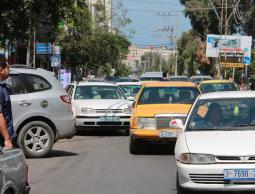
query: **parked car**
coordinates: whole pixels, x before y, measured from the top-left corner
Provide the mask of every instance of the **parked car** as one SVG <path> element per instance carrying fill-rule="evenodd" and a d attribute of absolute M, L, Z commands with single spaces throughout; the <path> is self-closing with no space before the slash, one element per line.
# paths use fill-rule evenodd
<path fill-rule="evenodd" d="M 205 81 L 201 81 L 199 85 L 200 86 L 198 86 L 202 93 L 216 92 L 221 91 L 239 91 L 239 89 L 235 83 L 231 81 L 227 80 L 207 80 Z"/>
<path fill-rule="evenodd" d="M 188 77 L 186 76 L 170 76 L 169 81 L 190 81 Z"/>
<path fill-rule="evenodd" d="M 10 88 L 13 116 L 14 121 L 13 121 L 15 130 L 18 136 L 18 145 L 24 152 L 27 157 L 42 157 L 47 155 L 52 148 L 54 143 L 59 139 L 68 138 L 72 138 L 76 131 L 75 126 L 75 120 L 71 106 L 71 101 L 69 97 L 55 77 L 53 73 L 39 68 L 36 69 L 32 68 L 26 68 L 23 66 L 18 66 L 18 68 L 12 68 L 16 66 L 12 66 L 8 80 L 6 80 L 7 84 Z"/>
<path fill-rule="evenodd" d="M 190 77 L 190 81 L 198 85 L 201 81 L 207 80 L 211 80 L 214 79 L 210 76 L 206 76 L 200 75 L 198 76 L 194 76 Z"/>
<path fill-rule="evenodd" d="M 147 72 L 143 73 L 140 77 L 140 81 L 163 81 L 163 72 Z"/>
<path fill-rule="evenodd" d="M 123 91 L 129 100 L 134 101 L 136 95 L 142 86 L 140 82 L 120 82 L 116 83 Z"/>
<path fill-rule="evenodd" d="M 28 194 L 30 191 L 30 187 L 28 181 L 28 167 L 25 161 L 25 157 L 20 149 L 8 149 L 6 150 L 1 147 L 0 148 L 0 180 L 1 180 L 0 184 L 0 188 L 1 194 Z"/>
<path fill-rule="evenodd" d="M 179 194 L 186 194 L 189 190 L 206 192 L 204 191 L 243 191 L 248 190 L 255 191 L 255 143 L 254 139 L 255 135 L 255 92 L 248 91 L 246 92 L 219 92 L 203 94 L 195 102 L 189 114 L 184 126 L 181 120 L 173 120 L 171 126 L 182 131 L 178 137 L 175 148 L 175 156 L 177 167 L 177 189 Z"/>
<path fill-rule="evenodd" d="M 200 93 L 197 87 L 194 83 L 190 82 L 147 82 L 141 89 L 133 104 L 132 115 L 130 121 L 130 142 L 129 146 L 131 154 L 135 154 L 140 151 L 140 146 L 145 141 L 161 143 L 166 143 L 175 142 L 177 137 L 176 134 L 177 134 L 175 129 L 170 129 L 169 124 L 172 119 L 177 118 L 181 119 L 185 121 L 188 112 L 191 106 L 197 97 Z"/>
<path fill-rule="evenodd" d="M 129 106 L 130 101 L 126 97 L 123 92 L 117 85 L 113 83 L 93 82 L 82 82 L 78 83 L 75 83 L 68 87 L 68 93 L 72 99 L 72 103 L 73 111 L 75 115 L 76 119 L 76 126 L 78 131 L 93 129 L 111 129 L 109 130 L 123 129 L 129 132 L 129 121 L 131 113 L 131 106 Z"/>

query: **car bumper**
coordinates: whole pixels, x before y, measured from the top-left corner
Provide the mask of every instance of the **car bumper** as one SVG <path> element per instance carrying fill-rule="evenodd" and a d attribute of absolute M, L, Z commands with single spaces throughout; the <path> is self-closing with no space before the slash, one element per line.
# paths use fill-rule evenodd
<path fill-rule="evenodd" d="M 176 130 L 170 129 L 155 130 L 143 129 L 132 129 L 131 128 L 130 133 L 133 139 L 137 139 L 147 141 L 163 142 L 167 142 L 176 141 L 177 137 L 178 136 L 166 137 L 162 137 L 160 134 L 160 133 L 165 132 L 175 132 L 176 134 Z"/>
<path fill-rule="evenodd" d="M 246 168 L 244 169 L 250 168 L 255 169 L 255 164 L 221 164 L 199 165 L 194 165 L 184 164 L 177 161 L 177 169 L 179 181 L 180 186 L 187 189 L 192 190 L 215 191 L 255 191 L 255 179 L 253 182 L 243 181 L 234 181 L 224 180 L 224 172 L 223 174 L 224 169 Z"/>
<path fill-rule="evenodd" d="M 59 139 L 70 138 L 74 136 L 76 132 L 75 121 L 75 116 L 74 118 L 73 114 L 61 114 L 59 115 L 54 115 L 53 119 L 52 117 L 51 119 L 55 125 L 57 130 L 57 139 L 55 140 Z"/>
<path fill-rule="evenodd" d="M 118 117 L 118 120 L 116 120 L 102 121 L 101 118 L 103 116 L 77 116 L 76 119 L 76 126 L 79 130 L 79 128 L 92 127 L 120 127 L 129 128 L 130 124 L 130 116 L 120 116 L 114 115 L 114 117 Z"/>

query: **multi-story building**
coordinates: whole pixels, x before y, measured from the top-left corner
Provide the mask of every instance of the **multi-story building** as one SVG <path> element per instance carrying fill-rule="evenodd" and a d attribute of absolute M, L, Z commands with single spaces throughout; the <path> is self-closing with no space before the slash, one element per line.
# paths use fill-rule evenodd
<path fill-rule="evenodd" d="M 138 73 L 139 69 L 142 64 L 146 64 L 146 62 L 142 60 L 142 56 L 143 56 L 148 53 L 154 53 L 160 55 L 161 58 L 167 61 L 168 61 L 170 56 L 172 56 L 176 54 L 176 51 L 174 50 L 168 50 L 167 48 L 163 47 L 164 48 L 148 47 L 144 47 L 146 48 L 135 46 L 136 45 L 131 45 L 129 48 L 129 52 L 126 59 L 122 62 L 124 63 L 136 74 Z"/>
<path fill-rule="evenodd" d="M 94 26 L 94 28 L 102 27 L 110 31 L 112 27 L 112 0 L 86 0 L 86 2 L 90 11 L 91 12 Z"/>

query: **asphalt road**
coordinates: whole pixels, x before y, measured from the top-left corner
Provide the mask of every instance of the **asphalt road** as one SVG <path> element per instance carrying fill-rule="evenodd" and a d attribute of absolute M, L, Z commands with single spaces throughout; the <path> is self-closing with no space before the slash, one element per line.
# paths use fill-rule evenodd
<path fill-rule="evenodd" d="M 27 162 L 29 166 L 29 181 L 32 187 L 31 194 L 176 194 L 175 180 L 176 172 L 174 157 L 170 146 L 145 146 L 140 155 L 130 155 L 128 148 L 128 137 L 120 133 L 99 133 L 91 132 L 77 135 L 72 139 L 59 141 L 54 147 L 50 154 L 47 158 L 39 159 L 28 159 Z"/>

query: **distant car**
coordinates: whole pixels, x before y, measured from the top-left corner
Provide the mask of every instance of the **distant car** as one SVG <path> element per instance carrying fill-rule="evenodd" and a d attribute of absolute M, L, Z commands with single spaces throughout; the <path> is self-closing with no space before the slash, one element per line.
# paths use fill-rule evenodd
<path fill-rule="evenodd" d="M 133 109 L 130 121 L 130 134 L 129 149 L 131 154 L 135 154 L 139 152 L 140 147 L 144 142 L 148 142 L 165 143 L 175 142 L 177 137 L 177 131 L 169 127 L 171 120 L 179 118 L 185 121 L 190 108 L 198 95 L 200 94 L 200 92 L 195 84 L 191 82 L 146 82 L 141 89 L 133 105 Z"/>
<path fill-rule="evenodd" d="M 190 77 L 190 81 L 193 82 L 198 85 L 201 81 L 210 80 L 214 79 L 210 76 L 204 76 L 200 75 L 202 76 L 194 76 Z"/>
<path fill-rule="evenodd" d="M 169 81 L 189 81 L 189 78 L 186 76 L 171 76 L 169 79 Z"/>
<path fill-rule="evenodd" d="M 223 91 L 239 91 L 239 89 L 235 83 L 231 81 L 227 80 L 206 80 L 208 81 L 204 81 L 200 82 L 199 86 L 198 86 L 202 93 L 216 92 Z"/>
<path fill-rule="evenodd" d="M 196 191 L 203 193 L 207 191 L 223 191 L 235 192 L 250 191 L 255 192 L 255 143 L 254 139 L 255 135 L 255 91 L 244 91 L 242 92 L 237 91 L 233 92 L 220 92 L 203 94 L 197 99 L 189 113 L 185 125 L 182 121 L 177 119 L 172 122 L 172 127 L 176 128 L 180 131 L 178 137 L 175 148 L 175 156 L 177 168 L 177 193 L 181 194 L 185 194 Z"/>
<path fill-rule="evenodd" d="M 163 81 L 163 72 L 147 72 L 143 73 L 140 77 L 140 81 Z"/>
<path fill-rule="evenodd" d="M 0 156 L 1 154 L 0 161 L 0 181 L 1 179 L 0 188 L 1 194 L 28 194 L 30 191 L 30 187 L 28 181 L 28 167 L 25 161 L 24 155 L 20 149 L 10 149 L 6 150 L 2 148 L 0 148 Z"/>
<path fill-rule="evenodd" d="M 135 97 L 138 92 L 142 86 L 140 82 L 118 82 L 120 83 L 116 83 L 124 92 L 126 96 L 127 96 L 129 100 L 134 100 Z"/>
<path fill-rule="evenodd" d="M 122 82 L 136 82 L 140 81 L 136 78 L 128 77 L 121 77 L 119 78 L 118 78 L 114 81 L 115 83 Z"/>
<path fill-rule="evenodd" d="M 76 132 L 75 125 L 75 119 L 72 112 L 71 101 L 68 95 L 55 77 L 53 73 L 39 68 L 36 69 L 19 66 L 14 68 L 16 66 L 11 66 L 10 71 L 10 75 L 6 82 L 9 88 L 11 95 L 14 128 L 18 136 L 18 145 L 27 157 L 42 157 L 47 155 L 52 148 L 54 144 L 58 139 L 69 138 L 73 137 Z"/>
<path fill-rule="evenodd" d="M 69 87 L 68 92 L 72 100 L 73 111 L 75 115 L 76 119 L 76 126 L 78 131 L 93 129 L 103 130 L 104 129 L 116 130 L 117 129 L 123 129 L 129 132 L 129 121 L 131 113 L 131 107 L 129 106 L 130 102 L 127 98 L 122 90 L 117 85 L 113 83 L 93 82 L 81 82 L 79 83 L 73 84 Z"/>

